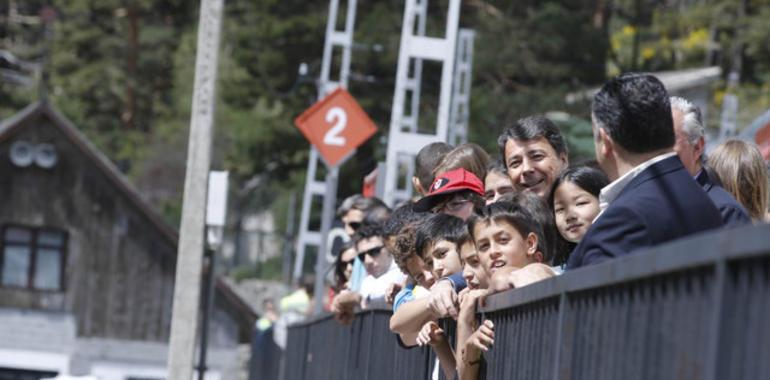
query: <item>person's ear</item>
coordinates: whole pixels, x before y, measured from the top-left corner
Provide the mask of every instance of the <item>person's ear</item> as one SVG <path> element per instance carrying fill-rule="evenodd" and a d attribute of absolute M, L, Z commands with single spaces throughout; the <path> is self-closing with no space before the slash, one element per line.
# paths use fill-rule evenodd
<path fill-rule="evenodd" d="M 412 178 L 412 183 L 414 191 L 422 195 L 425 195 L 425 191 L 420 182 L 418 177 L 414 176 Z"/>
<path fill-rule="evenodd" d="M 538 261 L 542 261 L 542 254 L 538 250 L 538 237 L 534 232 L 530 232 L 526 237 L 527 256 Z M 539 253 L 540 255 L 540 260 L 537 259 Z"/>
<path fill-rule="evenodd" d="M 701 137 L 701 139 L 700 137 L 695 145 L 694 144 L 695 156 L 699 159 L 701 158 L 704 152 L 705 145 L 705 141 L 703 137 Z"/>
<path fill-rule="evenodd" d="M 598 128 L 599 138 L 599 147 L 600 153 L 602 157 L 609 157 L 613 155 L 614 151 L 614 143 L 609 135 L 604 128 Z"/>
<path fill-rule="evenodd" d="M 562 167 L 566 169 L 569 165 L 569 160 L 568 156 L 565 152 L 561 152 L 563 153 L 559 154 L 559 158 L 562 163 Z"/>

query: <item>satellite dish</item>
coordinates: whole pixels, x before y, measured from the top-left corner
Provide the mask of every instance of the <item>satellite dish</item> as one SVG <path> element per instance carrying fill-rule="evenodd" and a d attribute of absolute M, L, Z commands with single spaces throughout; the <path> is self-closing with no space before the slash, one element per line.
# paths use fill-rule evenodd
<path fill-rule="evenodd" d="M 26 167 L 32 164 L 34 160 L 34 148 L 32 144 L 28 142 L 19 140 L 13 143 L 10 148 L 10 157 L 11 161 L 15 166 L 20 167 Z"/>
<path fill-rule="evenodd" d="M 42 143 L 35 146 L 34 158 L 36 165 L 42 168 L 46 169 L 50 169 L 55 166 L 58 160 L 58 156 L 54 146 L 50 144 L 46 143 Z"/>

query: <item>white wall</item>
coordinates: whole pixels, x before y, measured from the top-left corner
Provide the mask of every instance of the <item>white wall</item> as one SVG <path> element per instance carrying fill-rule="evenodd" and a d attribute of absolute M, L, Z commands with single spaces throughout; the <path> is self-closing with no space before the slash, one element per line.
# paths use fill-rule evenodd
<path fill-rule="evenodd" d="M 68 373 L 70 359 L 69 355 L 58 353 L 54 353 L 38 351 L 0 348 L 0 367 L 28 370 L 45 371 L 49 371 L 56 372 L 60 374 Z"/>

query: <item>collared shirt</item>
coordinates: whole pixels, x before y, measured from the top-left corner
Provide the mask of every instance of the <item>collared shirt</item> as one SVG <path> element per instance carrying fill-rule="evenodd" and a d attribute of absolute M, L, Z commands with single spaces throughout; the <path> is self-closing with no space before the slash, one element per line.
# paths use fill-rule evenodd
<path fill-rule="evenodd" d="M 609 206 L 620 194 L 629 183 L 643 171 L 656 163 L 676 155 L 675 151 L 659 155 L 652 158 L 635 167 L 625 174 L 602 189 L 599 196 L 599 203 L 600 211 L 594 220 L 594 223 Z"/>
<path fill-rule="evenodd" d="M 369 300 L 383 297 L 389 286 L 393 283 L 402 283 L 406 276 L 401 272 L 394 260 L 392 260 L 388 270 L 383 274 L 378 277 L 375 277 L 371 275 L 367 275 L 362 282 L 361 287 L 359 292 L 363 298 Z"/>

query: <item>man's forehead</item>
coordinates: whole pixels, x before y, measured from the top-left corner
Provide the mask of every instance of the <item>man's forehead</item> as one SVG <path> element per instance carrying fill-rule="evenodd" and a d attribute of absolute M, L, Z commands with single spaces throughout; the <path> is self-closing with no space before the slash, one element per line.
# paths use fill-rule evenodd
<path fill-rule="evenodd" d="M 382 238 L 379 236 L 374 236 L 370 237 L 364 238 L 358 241 L 356 245 L 358 250 L 360 251 L 364 251 L 370 248 L 377 246 L 382 245 Z"/>
<path fill-rule="evenodd" d="M 533 150 L 542 150 L 550 154 L 556 155 L 555 150 L 544 136 L 539 136 L 529 140 L 513 139 L 508 138 L 505 148 L 506 157 L 521 155 Z"/>
<path fill-rule="evenodd" d="M 343 215 L 342 219 L 351 220 L 358 220 L 358 221 L 362 220 L 364 215 L 363 211 L 356 209 L 351 209 L 344 215 Z"/>

